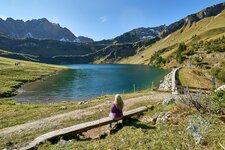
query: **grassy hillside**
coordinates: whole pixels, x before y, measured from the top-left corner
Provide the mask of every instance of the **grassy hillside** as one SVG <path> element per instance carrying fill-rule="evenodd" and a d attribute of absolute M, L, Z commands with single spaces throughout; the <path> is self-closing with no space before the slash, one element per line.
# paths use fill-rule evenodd
<path fill-rule="evenodd" d="M 189 86 L 211 88 L 212 86 L 211 80 L 213 76 L 219 79 L 216 85 L 222 85 L 225 81 L 225 73 L 224 75 L 225 67 L 225 23 L 225 10 L 218 15 L 211 17 L 206 18 L 194 23 L 188 24 L 184 26 L 180 29 L 153 44 L 148 46 L 144 48 L 133 56 L 131 56 L 118 60 L 117 63 L 145 64 L 149 64 L 164 68 L 171 68 L 179 66 L 184 66 L 189 69 L 182 69 L 179 76 L 180 82 L 182 85 Z M 217 70 L 221 73 L 213 74 L 213 70 Z M 185 48 L 181 49 L 183 45 Z"/>
<path fill-rule="evenodd" d="M 39 61 L 39 57 L 37 56 L 26 54 L 19 53 L 13 52 L 2 50 L 0 50 L 0 56 L 3 57 L 17 59 L 22 60 L 26 60 L 38 62 Z"/>
<path fill-rule="evenodd" d="M 213 88 L 213 86 L 211 80 L 205 76 L 206 71 L 205 71 L 201 69 L 196 69 L 184 68 L 179 71 L 179 80 L 181 85 L 193 87 L 211 88 Z"/>
<path fill-rule="evenodd" d="M 147 47 L 144 50 L 133 56 L 127 57 L 117 62 L 120 63 L 129 63 L 133 64 L 137 63 L 142 64 L 151 64 L 150 60 L 154 53 L 160 50 L 167 48 L 172 48 L 168 51 L 168 53 L 178 48 L 178 44 L 184 42 L 185 44 L 194 43 L 198 42 L 202 40 L 206 40 L 215 39 L 221 37 L 225 34 L 225 23 L 224 25 L 225 19 L 225 10 L 218 15 L 213 17 L 209 17 L 201 20 L 197 22 L 183 26 L 184 27 L 162 39 L 154 44 Z"/>
<path fill-rule="evenodd" d="M 3 97 L 9 97 L 14 95 L 18 93 L 17 92 L 16 89 L 20 87 L 22 84 L 40 79 L 47 76 L 55 74 L 56 72 L 61 70 L 66 69 L 66 68 L 58 66 L 44 64 L 31 62 L 5 58 L 1 57 L 0 58 L 0 98 Z"/>
<path fill-rule="evenodd" d="M 74 139 L 56 144 L 48 142 L 40 146 L 39 150 L 59 149 L 57 150 L 69 149 L 67 150 L 74 149 L 80 150 L 85 149 L 135 149 L 139 150 L 158 149 L 181 149 L 179 150 L 188 149 L 193 149 L 197 150 L 204 149 L 221 149 L 221 145 L 225 145 L 224 137 L 225 128 L 223 128 L 224 122 L 218 118 L 208 114 L 202 114 L 198 112 L 194 109 L 186 105 L 179 103 L 173 103 L 164 107 L 161 103 L 147 102 L 142 102 L 132 107 L 132 108 L 141 106 L 146 105 L 153 105 L 154 108 L 144 113 L 144 115 L 139 118 L 134 118 L 127 121 L 123 127 L 119 127 L 112 130 L 110 135 L 104 134 L 101 136 L 94 137 L 93 139 L 85 138 L 87 139 Z M 152 121 L 154 117 L 158 115 L 163 112 L 170 112 L 172 115 L 168 122 L 160 123 L 156 123 Z M 198 144 L 193 137 L 195 133 L 202 134 L 202 139 Z M 102 129 L 97 129 L 92 133 L 96 135 L 102 132 Z M 194 128 L 192 131 L 192 127 Z"/>
<path fill-rule="evenodd" d="M 119 43 L 115 42 L 96 52 L 85 55 L 80 56 L 70 55 L 61 55 L 55 56 L 53 57 L 53 61 L 55 62 L 76 63 L 95 63 L 99 64 L 100 63 L 114 63 L 123 58 L 130 57 L 128 56 L 132 56 L 145 49 L 143 48 L 154 43 L 160 39 L 157 36 L 156 38 L 140 40 L 141 41 L 130 43 Z"/>
<path fill-rule="evenodd" d="M 113 63 L 119 61 L 119 60 L 127 57 L 132 56 L 144 50 L 144 46 L 145 47 L 154 43 L 160 39 L 157 36 L 156 38 L 140 40 L 141 41 L 130 43 L 125 43 L 121 44 L 117 43 L 110 45 L 99 51 L 95 53 L 94 58 L 94 63 Z"/>

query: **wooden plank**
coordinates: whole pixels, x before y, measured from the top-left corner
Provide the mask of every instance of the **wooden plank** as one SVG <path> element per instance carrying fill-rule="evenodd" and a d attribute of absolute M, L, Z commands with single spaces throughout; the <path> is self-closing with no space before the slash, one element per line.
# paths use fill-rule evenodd
<path fill-rule="evenodd" d="M 179 89 L 187 89 L 185 88 L 190 89 L 203 90 L 211 91 L 210 90 L 212 89 L 208 88 L 204 88 L 192 87 L 187 86 L 177 85 L 176 87 Z"/>
<path fill-rule="evenodd" d="M 74 135 L 81 133 L 94 128 L 106 125 L 110 123 L 117 122 L 117 121 L 122 119 L 122 118 L 120 119 L 115 120 L 109 117 L 105 117 L 105 118 L 80 124 L 65 128 L 53 131 L 45 134 L 38 137 L 34 140 L 27 146 L 20 149 L 21 150 L 28 150 L 35 149 L 39 144 L 44 142 L 45 141 L 53 139 L 56 139 L 63 136 Z M 148 108 L 147 106 L 143 106 L 136 109 L 131 110 L 126 112 L 124 112 L 124 116 L 123 118 L 128 118 L 132 116 L 143 112 L 148 110 Z"/>

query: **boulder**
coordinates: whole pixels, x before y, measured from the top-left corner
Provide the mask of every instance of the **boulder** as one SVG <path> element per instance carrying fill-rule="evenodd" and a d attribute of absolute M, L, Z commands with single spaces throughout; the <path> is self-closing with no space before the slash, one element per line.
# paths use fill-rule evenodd
<path fill-rule="evenodd" d="M 163 123 L 167 123 L 170 119 L 172 115 L 172 113 L 170 112 L 165 112 L 167 113 L 163 112 L 159 114 L 156 120 L 156 124 Z"/>
<path fill-rule="evenodd" d="M 89 102 L 87 101 L 82 101 L 78 103 L 78 105 L 87 104 Z"/>
<path fill-rule="evenodd" d="M 58 145 L 64 145 L 68 144 L 72 142 L 72 140 L 67 140 L 69 141 L 62 139 L 61 138 L 57 144 Z"/>
<path fill-rule="evenodd" d="M 214 91 L 218 92 L 216 91 L 224 90 L 225 92 L 225 85 L 223 85 L 221 86 Z"/>
<path fill-rule="evenodd" d="M 165 98 L 167 99 L 163 100 L 162 104 L 164 105 L 168 105 L 174 102 L 174 99 L 172 98 Z"/>
<path fill-rule="evenodd" d="M 106 104 L 111 104 L 112 102 L 108 100 L 107 99 Z"/>
<path fill-rule="evenodd" d="M 68 108 L 66 106 L 62 106 L 61 105 L 60 110 L 66 110 Z"/>

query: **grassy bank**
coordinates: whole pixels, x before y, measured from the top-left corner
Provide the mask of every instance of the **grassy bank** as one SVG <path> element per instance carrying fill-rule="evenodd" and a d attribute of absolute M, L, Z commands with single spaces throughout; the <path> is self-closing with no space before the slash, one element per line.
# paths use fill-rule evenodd
<path fill-rule="evenodd" d="M 183 105 L 178 103 L 176 104 L 174 103 L 166 106 L 159 103 L 147 102 L 143 102 L 136 105 L 132 108 L 145 105 L 153 105 L 154 109 L 147 112 L 140 118 L 135 118 L 129 121 L 128 124 L 118 131 L 116 131 L 109 136 L 104 137 L 90 140 L 91 139 L 78 140 L 80 139 L 73 139 L 69 142 L 62 144 L 54 144 L 47 142 L 39 147 L 40 150 L 52 150 L 56 149 L 61 150 L 68 149 L 66 150 L 75 149 L 81 150 L 84 149 L 136 149 L 140 150 L 155 149 L 215 149 L 221 149 L 221 145 L 225 145 L 225 138 L 224 131 L 225 133 L 224 123 L 219 119 L 210 115 L 201 114 L 194 109 Z M 199 123 L 197 118 L 200 118 L 207 121 L 210 125 L 205 128 L 202 128 L 200 132 L 201 132 L 203 137 L 200 144 L 196 144 L 191 131 L 187 129 L 190 124 L 190 120 L 195 124 Z M 164 123 L 159 123 L 155 124 L 154 122 L 150 121 L 153 116 L 161 112 L 172 112 L 172 117 L 168 122 Z"/>
<path fill-rule="evenodd" d="M 107 96 L 102 96 L 95 99 L 89 100 L 88 103 L 80 105 L 78 103 L 80 102 L 66 102 L 62 103 L 42 104 L 17 104 L 13 101 L 5 101 L 1 102 L 0 107 L 0 129 L 3 128 L 21 124 L 24 123 L 34 121 L 42 118 L 49 117 L 54 115 L 61 114 L 79 109 L 82 109 L 104 103 L 108 101 L 113 101 L 115 95 L 105 95 Z M 24 144 L 40 135 L 53 130 L 58 129 L 80 123 L 101 118 L 107 116 L 109 111 L 109 107 L 105 107 L 100 113 L 96 113 L 85 115 L 80 118 L 73 119 L 69 119 L 62 121 L 56 125 L 51 123 L 51 127 L 45 127 L 27 132 L 23 132 L 15 133 L 9 136 L 5 137 L 0 137 L 0 149 L 6 148 L 9 143 L 13 143 L 14 146 L 20 147 Z M 147 91 L 135 92 L 137 93 L 122 94 L 122 97 L 125 99 L 133 98 L 149 94 L 149 91 L 145 90 Z M 62 106 L 68 109 L 61 109 Z M 99 108 L 94 108 L 97 109 Z M 99 110 L 94 110 L 97 111 Z"/>
<path fill-rule="evenodd" d="M 59 129 L 77 124 L 100 118 L 100 115 L 96 113 L 94 113 L 94 114 L 82 116 L 81 118 L 71 119 L 65 120 L 56 125 L 55 124 L 51 124 L 50 127 L 43 127 L 38 129 L 25 132 L 19 132 L 11 134 L 9 135 L 11 136 L 1 137 L 0 135 L 0 149 L 8 148 L 10 147 L 19 148 L 30 142 L 37 137 L 48 132 L 53 131 L 57 129 Z M 47 114 L 41 113 L 42 117 L 46 116 L 47 115 L 45 114 L 50 115 L 50 113 L 53 109 L 54 108 L 49 108 L 49 110 L 45 112 Z M 102 112 L 101 116 L 106 114 L 107 112 L 108 114 L 108 109 L 106 110 L 105 108 L 104 113 L 102 110 L 101 114 Z M 90 106 L 90 104 L 82 106 L 84 108 Z M 74 103 L 72 107 L 76 107 Z M 20 118 L 23 119 L 25 118 Z M 35 112 L 34 110 L 33 112 Z M 59 112 L 58 110 L 57 112 Z M 62 111 L 61 112 L 62 114 Z M 40 118 L 40 115 L 39 116 Z"/>
<path fill-rule="evenodd" d="M 17 94 L 17 91 L 16 91 L 19 87 L 25 83 L 34 81 L 54 74 L 58 71 L 62 70 L 67 68 L 64 67 L 53 65 L 44 64 L 31 62 L 5 58 L 1 57 L 0 58 L 0 98 L 7 97 L 9 97 Z"/>
<path fill-rule="evenodd" d="M 210 72 L 210 70 L 197 68 L 183 68 L 179 71 L 178 76 L 178 78 L 181 85 L 186 86 L 192 87 L 207 88 L 213 88 L 212 80 L 212 76 Z M 224 84 L 223 82 L 217 79 L 216 82 L 216 87 L 218 87 Z"/>
<path fill-rule="evenodd" d="M 0 129 L 16 125 L 25 123 L 29 121 L 33 121 L 39 119 L 51 116 L 68 112 L 93 106 L 103 103 L 107 101 L 113 101 L 114 97 L 114 95 L 107 95 L 99 97 L 89 100 L 87 104 L 79 105 L 79 102 L 73 101 L 75 102 L 64 102 L 58 103 L 38 104 L 17 104 L 15 101 L 11 100 L 4 99 L 0 99 L 0 115 L 1 113 L 0 120 Z M 140 92 L 126 94 L 122 94 L 123 99 L 133 98 L 144 95 L 149 94 L 149 90 L 140 91 Z M 66 107 L 66 109 L 62 109 L 61 107 Z"/>
<path fill-rule="evenodd" d="M 223 133 L 225 132 L 224 123 L 219 118 L 212 115 L 199 113 L 197 110 L 179 103 L 173 103 L 169 105 L 163 105 L 158 102 L 152 102 L 147 100 L 135 104 L 129 107 L 130 110 L 141 106 L 151 105 L 155 107 L 147 112 L 140 118 L 135 118 L 129 121 L 128 124 L 118 131 L 110 135 L 103 138 L 77 140 L 79 139 L 73 139 L 65 144 L 55 144 L 47 142 L 40 146 L 39 149 L 43 150 L 66 149 L 70 150 L 71 149 L 177 149 L 221 149 L 220 144 L 225 145 L 225 137 Z M 12 111 L 8 113 L 15 117 L 14 119 L 22 120 L 24 121 L 28 118 L 29 114 L 33 114 L 33 119 L 37 116 L 42 117 L 88 107 L 96 105 L 105 102 L 109 100 L 113 101 L 113 95 L 103 96 L 91 101 L 87 104 L 79 105 L 75 102 L 36 105 L 34 104 L 23 104 L 17 105 L 3 104 L 2 107 L 11 107 Z M 109 107 L 104 107 L 106 108 L 96 111 L 100 113 L 95 113 L 83 116 L 80 118 L 65 120 L 56 125 L 52 124 L 50 128 L 41 128 L 34 131 L 16 133 L 4 138 L 0 138 L 0 149 L 12 145 L 16 147 L 20 147 L 38 136 L 47 132 L 80 123 L 101 118 L 108 115 Z M 211 125 L 207 128 L 207 132 L 204 132 L 204 137 L 201 144 L 196 145 L 191 132 L 187 130 L 191 118 L 196 118 L 196 116 L 201 116 L 208 121 Z M 155 124 L 150 119 L 162 112 L 172 112 L 172 117 L 170 121 L 166 123 Z M 136 97 L 149 94 L 149 91 L 143 91 L 139 93 L 133 93 L 122 95 L 124 99 Z M 68 110 L 61 110 L 60 106 L 67 106 Z M 17 111 L 24 111 L 24 114 L 17 114 Z M 6 109 L 0 113 L 4 114 L 7 109 Z M 13 119 L 8 121 L 12 123 Z M 44 113 L 39 113 L 43 111 Z"/>
<path fill-rule="evenodd" d="M 7 104 L 5 100 L 0 100 L 0 110 L 1 115 L 0 118 L 0 129 L 16 125 L 21 124 L 43 118 L 67 112 L 92 106 L 98 103 L 98 101 L 93 101 L 87 104 L 82 105 L 78 105 L 78 102 L 68 102 L 62 103 L 42 104 L 17 104 L 12 101 L 8 101 Z M 66 107 L 66 109 L 62 109 L 61 107 Z M 1 101 L 5 101 L 3 102 L 1 102 Z"/>
<path fill-rule="evenodd" d="M 209 78 L 205 74 L 207 73 L 206 70 L 200 69 L 183 68 L 182 68 L 179 72 L 179 76 L 178 77 L 181 85 L 185 86 L 196 87 L 208 88 L 212 88 L 212 83 Z"/>

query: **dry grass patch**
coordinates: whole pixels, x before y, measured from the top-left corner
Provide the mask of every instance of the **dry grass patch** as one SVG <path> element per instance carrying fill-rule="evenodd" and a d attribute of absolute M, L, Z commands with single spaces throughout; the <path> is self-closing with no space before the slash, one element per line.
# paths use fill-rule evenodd
<path fill-rule="evenodd" d="M 181 84 L 181 85 L 186 86 L 202 88 L 212 88 L 212 84 L 210 80 L 210 79 L 205 76 L 205 72 L 203 70 L 199 69 L 182 68 L 179 72 L 179 80 Z"/>

